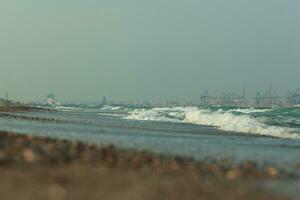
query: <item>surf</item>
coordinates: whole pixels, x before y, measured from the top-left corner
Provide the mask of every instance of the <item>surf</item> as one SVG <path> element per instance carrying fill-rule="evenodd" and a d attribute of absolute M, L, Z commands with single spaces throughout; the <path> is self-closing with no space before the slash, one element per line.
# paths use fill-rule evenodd
<path fill-rule="evenodd" d="M 126 119 L 137 120 L 155 121 L 159 121 L 177 123 L 185 123 L 209 126 L 213 126 L 222 131 L 239 133 L 260 135 L 276 137 L 283 138 L 300 139 L 300 129 L 294 128 L 277 126 L 269 125 L 263 122 L 260 118 L 255 118 L 249 114 L 256 113 L 271 112 L 270 109 L 261 110 L 252 108 L 248 109 L 233 109 L 225 111 L 221 109 L 217 110 L 203 109 L 196 107 L 175 107 L 173 108 L 163 108 L 141 109 L 135 109 L 134 111 L 130 112 Z"/>

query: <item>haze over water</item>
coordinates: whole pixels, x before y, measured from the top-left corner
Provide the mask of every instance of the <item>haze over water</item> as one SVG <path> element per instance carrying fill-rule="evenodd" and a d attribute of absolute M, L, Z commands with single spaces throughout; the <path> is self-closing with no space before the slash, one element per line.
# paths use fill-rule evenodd
<path fill-rule="evenodd" d="M 113 144 L 119 147 L 147 150 L 164 154 L 181 155 L 201 159 L 207 156 L 218 158 L 231 157 L 238 160 L 253 160 L 259 163 L 270 162 L 287 167 L 291 167 L 299 160 L 300 132 L 300 113 L 298 108 L 280 108 L 266 109 L 218 107 L 205 108 L 189 107 L 167 107 L 153 108 L 115 107 L 110 106 L 98 107 L 94 105 L 81 105 L 74 107 L 68 107 L 57 106 L 55 112 L 33 112 L 12 114 L 0 120 L 1 129 L 21 133 L 30 133 L 34 135 L 73 139 L 108 145 Z M 12 119 L 13 116 L 26 116 Z M 45 120 L 40 121 L 37 117 Z"/>
<path fill-rule="evenodd" d="M 53 0 L 49 1 L 27 0 L 2 0 L 0 4 L 0 107 L 1 159 L 2 169 L 14 167 L 19 171 L 25 162 L 34 164 L 44 154 L 51 159 L 52 155 L 63 158 L 67 172 L 72 168 L 65 154 L 67 145 L 72 155 L 75 148 L 79 159 L 87 157 L 81 147 L 89 143 L 98 144 L 102 147 L 110 145 L 116 146 L 116 152 L 122 149 L 135 152 L 144 151 L 152 153 L 154 157 L 166 156 L 180 162 L 181 158 L 191 158 L 200 163 L 217 164 L 220 160 L 220 167 L 208 166 L 216 174 L 210 178 L 218 182 L 224 175 L 224 185 L 230 185 L 234 179 L 251 183 L 240 190 L 247 190 L 254 185 L 262 185 L 264 180 L 269 180 L 272 184 L 279 183 L 273 190 L 277 192 L 285 190 L 289 196 L 300 197 L 300 183 L 299 177 L 300 159 L 300 89 L 295 92 L 300 86 L 300 23 L 299 0 L 224 0 L 154 0 L 150 1 L 130 0 Z M 62 175 L 63 184 L 46 181 L 53 188 L 46 188 L 49 193 L 77 192 L 70 185 L 73 175 Z M 101 159 L 108 157 L 107 171 L 96 170 L 102 176 L 112 167 L 110 148 L 106 149 Z M 20 182 L 19 173 L 12 174 L 14 184 L 2 184 L 10 187 L 22 187 L 28 182 Z M 46 137 L 69 140 L 50 144 L 52 140 L 36 143 L 36 137 Z M 159 195 L 164 194 L 163 178 L 150 183 L 159 187 Z M 262 175 L 267 173 L 270 180 L 256 177 L 255 169 L 261 167 Z M 75 186 L 81 189 L 85 182 L 75 177 Z M 100 154 L 94 154 L 88 145 L 85 152 L 98 159 Z M 209 180 L 208 173 L 204 170 L 200 182 Z M 212 184 L 208 191 L 217 193 L 220 188 Z M 27 170 L 35 176 L 36 168 L 28 168 L 24 172 L 28 176 Z M 123 192 L 128 193 L 128 183 L 126 179 Z M 45 165 L 49 179 L 52 168 Z M 35 137 L 18 137 L 13 134 L 31 135 Z M 240 177 L 243 173 L 249 174 L 251 179 Z M 85 168 L 76 162 L 76 174 L 81 167 Z M 227 161 L 230 167 L 224 171 L 223 166 Z M 17 165 L 5 164 L 8 159 Z M 144 188 L 137 184 L 137 193 Z M 137 178 L 144 182 L 144 175 Z M 136 158 L 134 153 L 130 167 Z M 60 155 L 55 155 L 61 146 Z M 172 161 L 170 168 L 176 167 Z M 201 190 L 205 197 L 207 191 Z"/>
<path fill-rule="evenodd" d="M 188 1 L 170 0 L 162 1 L 156 0 L 147 2 L 135 0 L 98 1 L 90 0 L 85 1 L 55 0 L 46 2 L 31 0 L 25 2 L 18 0 L 1 1 L 0 12 L 1 31 L 0 36 L 0 70 L 0 91 L 8 90 L 11 99 L 30 101 L 44 98 L 47 93 L 54 93 L 62 100 L 72 100 L 93 101 L 101 99 L 104 95 L 116 100 L 170 100 L 183 101 L 187 100 L 198 101 L 200 93 L 207 89 L 214 93 L 225 91 L 240 92 L 242 84 L 246 82 L 248 96 L 252 96 L 258 91 L 264 91 L 271 82 L 275 90 L 281 95 L 285 95 L 288 90 L 294 91 L 299 86 L 300 62 L 299 56 L 300 45 L 299 2 L 295 0 L 265 0 L 243 1 L 234 0 L 224 1 Z"/>

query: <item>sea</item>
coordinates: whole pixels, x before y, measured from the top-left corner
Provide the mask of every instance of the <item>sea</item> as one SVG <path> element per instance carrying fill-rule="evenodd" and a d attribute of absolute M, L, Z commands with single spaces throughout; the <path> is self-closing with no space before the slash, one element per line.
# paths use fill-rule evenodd
<path fill-rule="evenodd" d="M 83 105 L 69 106 L 56 106 L 50 111 L 23 112 L 10 114 L 0 117 L 0 130 L 11 131 L 22 134 L 29 134 L 37 136 L 76 140 L 103 145 L 113 145 L 119 148 L 141 150 L 167 155 L 188 157 L 196 160 L 211 159 L 229 159 L 233 162 L 254 161 L 259 165 L 270 164 L 298 173 L 296 167 L 300 162 L 300 107 L 277 107 L 265 109 L 223 106 L 199 107 L 184 106 L 180 107 L 135 107 L 131 105 L 123 106 L 107 106 Z M 284 183 L 280 182 L 269 184 L 270 187 L 279 188 L 289 194 L 300 196 L 300 180 L 293 182 Z"/>

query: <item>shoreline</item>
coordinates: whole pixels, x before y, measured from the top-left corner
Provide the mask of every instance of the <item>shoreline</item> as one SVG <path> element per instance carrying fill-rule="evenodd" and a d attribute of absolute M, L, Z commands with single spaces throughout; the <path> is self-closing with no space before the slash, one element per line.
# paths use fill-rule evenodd
<path fill-rule="evenodd" d="M 51 111 L 51 109 L 43 108 L 29 105 L 17 104 L 11 104 L 13 105 L 1 106 L 0 107 L 0 112 L 4 112 L 5 114 L 5 112 L 9 113 L 20 112 L 43 111 Z"/>
<path fill-rule="evenodd" d="M 50 112 L 56 112 L 56 110 L 54 109 L 43 107 L 38 107 L 33 105 L 13 104 L 14 105 L 6 106 L 0 106 L 0 117 L 8 117 L 14 119 L 21 119 L 28 120 L 41 121 L 58 122 L 69 123 L 69 121 L 63 121 L 52 118 L 35 117 L 27 116 L 14 115 L 14 113 L 31 112 L 37 112 L 41 111 Z M 263 138 L 282 139 L 293 140 L 293 138 L 286 138 L 278 137 L 270 135 L 257 134 L 251 133 L 252 134 L 247 133 L 230 131 L 221 130 L 216 126 L 208 125 L 194 124 L 190 124 L 188 125 L 195 126 L 200 126 L 206 129 L 211 129 L 211 131 L 209 134 L 205 133 L 200 133 L 198 134 L 211 135 L 220 135 L 227 136 L 225 135 L 233 136 L 248 137 Z M 181 122 L 178 123 L 186 124 L 187 123 Z M 167 122 L 165 123 L 169 123 L 171 122 Z M 164 123 L 166 122 L 161 122 Z"/>
<path fill-rule="evenodd" d="M 73 141 L 23 135 L 1 131 L 0 136 L 0 175 L 5 178 L 0 179 L 0 185 L 10 185 L 9 181 L 17 181 L 19 176 L 29 176 L 21 183 L 7 187 L 4 193 L 11 199 L 19 199 L 13 192 L 16 188 L 21 190 L 18 194 L 27 193 L 21 189 L 30 187 L 25 184 L 29 184 L 34 188 L 40 184 L 45 186 L 46 194 L 49 195 L 49 190 L 52 191 L 53 187 L 57 189 L 58 194 L 65 197 L 61 199 L 77 199 L 73 188 L 80 187 L 81 194 L 90 195 L 90 199 L 96 199 L 92 194 L 101 194 L 111 199 L 150 199 L 155 199 L 152 195 L 156 195 L 171 199 L 182 199 L 180 195 L 187 195 L 188 199 L 199 199 L 199 195 L 206 199 L 279 199 L 289 199 L 257 186 L 264 180 L 287 180 L 296 178 L 296 175 L 270 165 L 259 167 L 253 162 L 249 161 L 238 164 L 232 164 L 229 160 L 215 161 L 197 161 L 187 158 L 166 156 L 140 151 L 118 149 L 113 146 L 102 146 Z M 119 184 L 120 189 L 131 197 L 125 198 L 120 197 L 110 198 L 116 195 L 114 187 L 106 183 Z M 141 192 L 137 194 L 139 198 L 134 198 L 130 195 L 130 191 L 135 193 L 140 188 Z M 99 188 L 92 187 L 90 181 L 94 182 Z M 166 186 L 158 186 L 163 182 Z M 46 174 L 48 177 L 40 177 Z M 143 185 L 142 190 L 139 185 Z M 127 181 L 130 186 L 129 190 Z"/>
<path fill-rule="evenodd" d="M 0 117 L 5 117 L 15 119 L 31 120 L 44 122 L 44 121 L 61 123 L 72 123 L 69 121 L 64 121 L 52 118 L 35 117 L 23 115 L 15 115 L 15 113 L 30 112 L 37 112 L 41 111 L 50 112 L 55 112 L 57 111 L 49 108 L 30 106 L 13 106 L 11 107 L 0 107 Z M 209 133 L 202 132 L 204 133 L 199 133 L 197 134 L 208 135 L 219 135 L 228 136 L 226 135 L 233 136 L 248 137 L 253 138 L 251 137 L 258 138 L 265 138 L 280 139 L 284 139 L 282 138 L 269 135 L 254 134 L 242 133 L 240 132 L 226 131 L 218 129 L 218 127 L 214 126 L 207 125 L 193 124 L 187 124 L 183 122 L 178 122 L 186 125 L 195 126 L 199 126 L 203 128 L 204 129 L 210 129 Z M 171 123 L 169 122 L 159 122 L 162 123 Z M 291 139 L 292 141 L 292 138 L 284 138 L 285 139 Z"/>

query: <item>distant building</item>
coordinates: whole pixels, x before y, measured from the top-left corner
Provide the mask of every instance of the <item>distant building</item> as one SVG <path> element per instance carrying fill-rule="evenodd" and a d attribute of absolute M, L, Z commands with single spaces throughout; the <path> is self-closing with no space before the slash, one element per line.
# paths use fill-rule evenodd
<path fill-rule="evenodd" d="M 201 102 L 201 106 L 221 105 L 234 106 L 238 106 L 242 105 L 245 101 L 243 97 L 241 97 L 234 93 L 227 93 L 223 92 L 220 96 L 210 96 L 207 90 L 200 98 Z"/>
<path fill-rule="evenodd" d="M 106 96 L 103 96 L 102 101 L 102 105 L 107 105 L 107 101 Z"/>
<path fill-rule="evenodd" d="M 6 106 L 10 104 L 10 102 L 4 99 L 0 98 L 0 107 L 2 107 Z"/>
<path fill-rule="evenodd" d="M 50 94 L 48 95 L 47 96 L 47 104 L 50 105 L 55 105 L 56 101 L 55 100 L 55 95 L 54 94 Z"/>
<path fill-rule="evenodd" d="M 288 99 L 288 104 L 291 105 L 299 105 L 300 103 L 300 89 L 298 88 L 295 93 L 291 94 L 289 94 Z"/>
<path fill-rule="evenodd" d="M 200 97 L 201 104 L 200 102 L 201 106 L 208 106 L 209 104 L 209 95 L 208 91 L 204 91 L 206 92 Z"/>
<path fill-rule="evenodd" d="M 282 101 L 281 103 L 280 99 L 276 93 L 272 90 L 272 86 L 270 85 L 269 87 L 263 95 L 261 93 L 257 93 L 255 98 L 254 106 L 259 107 L 271 107 L 281 105 Z"/>
<path fill-rule="evenodd" d="M 255 103 L 254 103 L 256 107 L 261 107 L 265 106 L 265 97 L 260 94 L 262 93 L 257 93 L 255 99 Z"/>
<path fill-rule="evenodd" d="M 6 100 L 2 99 L 0 99 L 0 107 L 6 106 Z"/>

